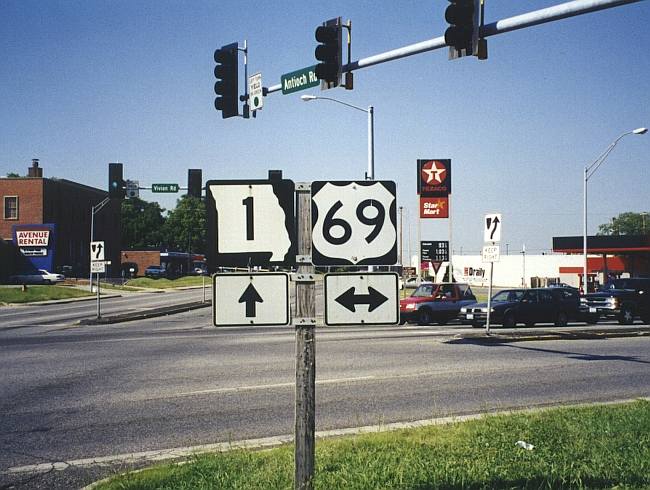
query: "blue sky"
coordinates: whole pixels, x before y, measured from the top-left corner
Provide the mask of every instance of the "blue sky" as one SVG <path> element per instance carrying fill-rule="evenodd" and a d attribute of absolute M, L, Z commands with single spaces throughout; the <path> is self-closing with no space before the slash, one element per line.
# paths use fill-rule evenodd
<path fill-rule="evenodd" d="M 327 101 L 301 102 L 300 94 L 326 95 L 363 107 L 375 106 L 376 178 L 397 181 L 399 204 L 405 207 L 405 236 L 410 225 L 413 250 L 416 238 L 415 166 L 417 158 L 451 158 L 453 167 L 453 249 L 476 253 L 482 245 L 483 214 L 499 211 L 503 216 L 502 242 L 512 250 L 549 251 L 552 237 L 582 233 L 582 170 L 622 132 L 650 124 L 649 82 L 650 2 L 645 1 L 488 38 L 490 60 L 463 59 L 448 62 L 446 50 L 438 50 L 356 71 L 354 91 L 313 89 L 290 95 L 272 93 L 256 119 L 222 119 L 213 106 L 213 49 L 246 38 L 249 44 L 249 73 L 261 72 L 265 87 L 279 83 L 282 74 L 314 64 L 314 30 L 322 21 L 339 15 L 352 21 L 352 58 L 356 60 L 444 34 L 446 1 L 354 2 L 333 0 L 328 2 L 142 1 L 58 1 L 2 0 L 0 8 L 0 175 L 13 171 L 24 173 L 32 158 L 40 158 L 46 176 L 66 178 L 104 189 L 108 162 L 123 161 L 127 178 L 139 180 L 142 185 L 158 182 L 186 183 L 187 168 L 203 168 L 204 179 L 265 179 L 268 169 L 280 169 L 294 181 L 363 179 L 367 160 L 366 115 Z M 589 233 L 621 212 L 650 210 L 648 160 L 650 135 L 625 137 L 589 183 Z M 504 1 L 486 0 L 486 22 L 558 4 L 559 0 Z M 423 221 L 422 240 L 447 240 L 447 220 Z M 173 207 L 175 197 L 161 197 L 161 205 Z M 152 200 L 158 196 L 142 190 L 141 197 Z"/>

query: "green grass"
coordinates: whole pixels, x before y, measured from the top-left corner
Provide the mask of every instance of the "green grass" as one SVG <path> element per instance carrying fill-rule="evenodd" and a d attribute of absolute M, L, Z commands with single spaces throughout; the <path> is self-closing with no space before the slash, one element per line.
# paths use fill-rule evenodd
<path fill-rule="evenodd" d="M 153 279 L 142 277 L 129 280 L 126 285 L 134 287 L 153 288 L 165 289 L 172 288 L 192 286 L 201 286 L 203 283 L 203 278 L 200 276 L 186 276 L 175 279 L 169 279 L 163 278 L 157 279 Z M 205 277 L 206 286 L 210 285 L 211 277 Z"/>
<path fill-rule="evenodd" d="M 0 288 L 0 303 L 23 303 L 40 301 L 64 299 L 91 296 L 90 292 L 75 288 L 62 286 L 36 285 L 28 285 L 27 289 L 24 293 L 20 287 L 7 287 Z"/>
<path fill-rule="evenodd" d="M 317 441 L 314 488 L 319 489 L 423 489 L 562 488 L 650 488 L 650 402 L 638 401 L 630 404 L 547 410 L 530 414 L 491 416 L 480 420 L 347 438 Z M 196 456 L 184 465 L 166 464 L 140 472 L 117 477 L 98 487 L 102 489 L 290 489 L 293 484 L 293 450 L 291 445 L 272 450 L 255 452 L 239 450 L 220 454 Z M 519 439 L 535 445 L 532 452 L 515 446 Z"/>

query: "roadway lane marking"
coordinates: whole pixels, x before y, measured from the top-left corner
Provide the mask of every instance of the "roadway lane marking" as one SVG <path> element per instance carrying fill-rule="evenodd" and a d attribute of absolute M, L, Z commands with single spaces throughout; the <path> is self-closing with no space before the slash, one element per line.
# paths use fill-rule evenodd
<path fill-rule="evenodd" d="M 291 387 L 295 387 L 295 382 L 287 382 L 285 383 L 279 383 L 263 385 L 254 385 L 235 387 L 210 389 L 185 392 L 152 398 L 147 398 L 147 400 L 171 398 L 183 397 L 208 394 L 236 393 L 237 392 L 270 389 Z M 379 379 L 390 379 L 390 377 L 386 378 L 371 376 L 363 376 L 365 377 L 347 378 L 340 378 L 321 380 L 316 380 L 316 385 L 335 384 L 349 382 L 356 382 Z"/>
<path fill-rule="evenodd" d="M 254 385 L 233 387 L 209 389 L 184 392 L 149 398 L 145 398 L 146 401 L 153 400 L 194 396 L 217 394 L 238 393 L 238 392 L 284 388 L 295 388 L 295 382 L 290 382 L 261 385 Z M 355 383 L 369 381 L 382 381 L 396 379 L 404 379 L 439 375 L 449 372 L 444 370 L 405 374 L 380 376 L 372 375 L 349 378 L 336 378 L 320 380 L 316 380 L 316 385 L 327 385 L 336 384 Z"/>
<path fill-rule="evenodd" d="M 86 467 L 119 465 L 161 461 L 166 460 L 183 458 L 206 453 L 222 452 L 238 449 L 258 449 L 269 448 L 293 442 L 293 435 L 282 435 L 269 437 L 173 448 L 80 459 L 11 467 L 4 470 L 1 474 L 42 473 L 53 471 L 62 471 L 72 467 L 82 468 Z M 408 422 L 398 422 L 385 424 L 320 431 L 316 431 L 316 438 L 321 438 L 349 436 L 367 433 L 374 433 L 416 428 L 475 420 L 488 416 L 533 413 L 554 408 L 552 405 L 543 407 L 509 410 L 494 412 L 452 416 Z M 633 402 L 640 400 L 650 401 L 650 397 L 640 397 L 638 398 L 603 402 L 590 402 L 560 405 L 565 408 L 598 405 L 613 405 Z M 96 486 L 97 482 L 86 487 L 88 490 Z"/>

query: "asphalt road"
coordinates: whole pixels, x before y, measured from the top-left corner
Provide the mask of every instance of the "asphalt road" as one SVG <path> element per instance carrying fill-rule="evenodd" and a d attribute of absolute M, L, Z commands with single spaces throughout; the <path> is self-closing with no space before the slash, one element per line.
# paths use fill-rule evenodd
<path fill-rule="evenodd" d="M 8 306 L 0 307 L 0 331 L 20 330 L 20 334 L 38 331 L 40 326 L 64 326 L 82 319 L 96 317 L 97 307 L 95 299 L 91 298 L 80 301 L 73 301 L 65 303 Z M 118 314 L 152 309 L 173 304 L 202 301 L 203 297 L 202 287 L 197 289 L 172 290 L 155 293 L 125 293 L 106 290 L 107 295 L 123 295 L 119 297 L 101 298 L 101 315 Z M 206 298 L 209 299 L 211 294 L 211 288 L 206 287 Z"/>
<path fill-rule="evenodd" d="M 109 456 L 287 434 L 293 432 L 295 336 L 291 328 L 240 328 L 218 329 L 211 326 L 210 308 L 165 317 L 105 326 L 67 326 L 39 321 L 29 328 L 0 329 L 0 488 L 77 488 L 110 473 L 134 466 L 114 462 L 109 466 L 93 465 L 46 471 L 25 466 Z M 463 326 L 429 327 L 318 328 L 316 334 L 317 378 L 317 430 L 423 419 L 519 407 L 633 398 L 650 395 L 650 337 L 506 343 L 455 342 L 454 335 L 473 330 Z"/>

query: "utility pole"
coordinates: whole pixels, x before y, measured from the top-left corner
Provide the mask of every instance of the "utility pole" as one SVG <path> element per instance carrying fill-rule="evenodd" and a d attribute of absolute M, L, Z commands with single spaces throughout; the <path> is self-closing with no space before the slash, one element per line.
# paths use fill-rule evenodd
<path fill-rule="evenodd" d="M 294 433 L 295 451 L 295 467 L 294 486 L 296 490 L 312 490 L 315 462 L 315 379 L 316 369 L 315 346 L 315 323 L 316 319 L 315 296 L 315 269 L 311 262 L 312 247 L 311 208 L 311 191 L 309 183 L 296 183 L 296 204 L 298 250 L 297 261 L 299 265 L 296 277 L 296 316 L 294 320 L 296 332 L 296 380 L 295 403 L 295 429 Z"/>

